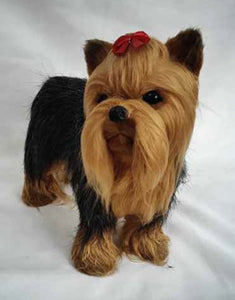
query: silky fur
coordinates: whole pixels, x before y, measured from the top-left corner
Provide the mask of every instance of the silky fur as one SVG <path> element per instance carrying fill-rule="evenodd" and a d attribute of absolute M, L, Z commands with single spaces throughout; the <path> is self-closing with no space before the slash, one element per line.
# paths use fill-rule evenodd
<path fill-rule="evenodd" d="M 91 75 L 85 89 L 84 104 L 86 119 L 81 139 L 82 158 L 86 175 L 89 183 L 101 198 L 107 210 L 111 207 L 116 217 L 120 217 L 132 214 L 137 215 L 144 224 L 150 222 L 156 213 L 167 214 L 169 204 L 182 168 L 185 155 L 191 136 L 194 124 L 198 95 L 198 77 L 181 64 L 172 60 L 166 46 L 152 37 L 150 43 L 137 50 L 130 48 L 124 56 L 117 57 L 110 51 L 103 61 L 94 71 Z M 125 123 L 123 132 L 118 125 L 112 127 L 113 135 L 121 133 L 129 142 L 123 143 L 120 148 L 112 151 L 107 138 L 111 126 L 107 119 L 109 109 L 116 105 L 121 105 L 127 109 L 132 124 Z M 158 89 L 164 99 L 162 103 L 152 106 L 144 102 L 141 98 L 148 90 Z M 101 93 L 105 93 L 110 97 L 98 105 L 96 100 Z M 119 166 L 121 173 L 116 170 L 115 165 Z"/>

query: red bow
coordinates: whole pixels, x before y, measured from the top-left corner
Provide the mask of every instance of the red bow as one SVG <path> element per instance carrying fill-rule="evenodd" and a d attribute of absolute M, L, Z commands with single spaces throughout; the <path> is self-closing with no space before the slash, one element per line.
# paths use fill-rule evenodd
<path fill-rule="evenodd" d="M 130 44 L 135 48 L 141 47 L 142 45 L 146 44 L 150 41 L 150 37 L 143 31 L 139 31 L 131 34 L 124 35 L 118 38 L 114 43 L 112 47 L 113 54 L 120 55 L 126 52 L 127 49 Z"/>

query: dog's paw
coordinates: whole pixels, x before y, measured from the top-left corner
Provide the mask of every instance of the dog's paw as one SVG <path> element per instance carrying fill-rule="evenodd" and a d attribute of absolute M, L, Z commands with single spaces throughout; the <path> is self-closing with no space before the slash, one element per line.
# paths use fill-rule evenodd
<path fill-rule="evenodd" d="M 35 192 L 36 191 L 31 190 L 30 193 L 24 189 L 22 193 L 22 200 L 27 206 L 34 207 L 38 207 L 45 206 L 52 203 L 54 200 L 46 195 Z"/>
<path fill-rule="evenodd" d="M 91 238 L 84 246 L 82 241 L 83 233 L 79 230 L 74 242 L 71 252 L 72 260 L 76 269 L 80 271 L 89 275 L 100 276 L 104 276 L 112 274 L 116 269 L 117 260 L 120 258 L 120 251 L 113 242 L 111 234 L 109 232 L 103 233 L 102 237 L 96 235 Z"/>
<path fill-rule="evenodd" d="M 149 261 L 154 264 L 159 265 L 163 265 L 166 263 L 169 252 L 168 243 L 169 245 L 169 237 L 162 232 L 160 228 L 137 228 L 131 231 L 126 231 L 124 224 L 123 232 L 121 236 L 122 240 L 121 241 L 122 249 L 132 261 L 134 257 L 138 257 L 141 260 Z"/>

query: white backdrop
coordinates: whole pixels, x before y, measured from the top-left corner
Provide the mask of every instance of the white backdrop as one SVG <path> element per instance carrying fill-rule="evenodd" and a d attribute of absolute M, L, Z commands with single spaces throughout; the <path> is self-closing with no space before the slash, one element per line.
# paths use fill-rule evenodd
<path fill-rule="evenodd" d="M 235 123 L 235 41 L 234 37 L 235 21 L 235 0 L 194 1 L 160 0 L 137 1 L 125 0 L 113 1 L 83 0 L 72 1 L 52 0 L 0 0 L 0 105 L 0 183 L 1 187 L 0 200 L 0 299 L 81 299 L 129 299 L 235 299 L 235 228 L 234 224 L 235 166 L 235 141 L 234 137 Z M 187 157 L 190 175 L 190 182 L 182 188 L 179 197 L 180 203 L 169 218 L 164 230 L 171 236 L 171 247 L 169 263 L 174 268 L 157 267 L 147 263 L 133 263 L 124 257 L 116 274 L 106 278 L 95 278 L 77 272 L 70 263 L 69 258 L 71 245 L 78 222 L 77 212 L 66 207 L 57 207 L 49 206 L 41 209 L 41 214 L 35 209 L 25 207 L 20 201 L 20 196 L 23 178 L 23 149 L 29 114 L 29 106 L 41 83 L 49 75 L 68 75 L 82 77 L 86 77 L 86 68 L 83 57 L 82 47 L 86 39 L 95 38 L 105 39 L 112 41 L 124 33 L 142 30 L 164 41 L 169 37 L 190 26 L 201 27 L 205 45 L 205 60 L 200 79 L 200 104 L 194 136 Z"/>

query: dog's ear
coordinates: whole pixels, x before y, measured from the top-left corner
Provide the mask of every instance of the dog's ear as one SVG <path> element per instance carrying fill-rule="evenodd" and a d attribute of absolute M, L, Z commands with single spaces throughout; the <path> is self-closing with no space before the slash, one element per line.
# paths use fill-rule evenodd
<path fill-rule="evenodd" d="M 100 40 L 96 39 L 92 39 L 94 40 L 87 40 L 84 48 L 85 58 L 87 65 L 88 74 L 91 75 L 91 74 L 94 70 L 105 58 L 112 47 L 112 44 L 105 41 Z"/>
<path fill-rule="evenodd" d="M 180 32 L 174 37 L 169 39 L 166 43 L 170 56 L 174 60 L 183 64 L 191 71 L 198 76 L 203 62 L 203 43 L 201 34 L 199 30 L 190 28 Z"/>

